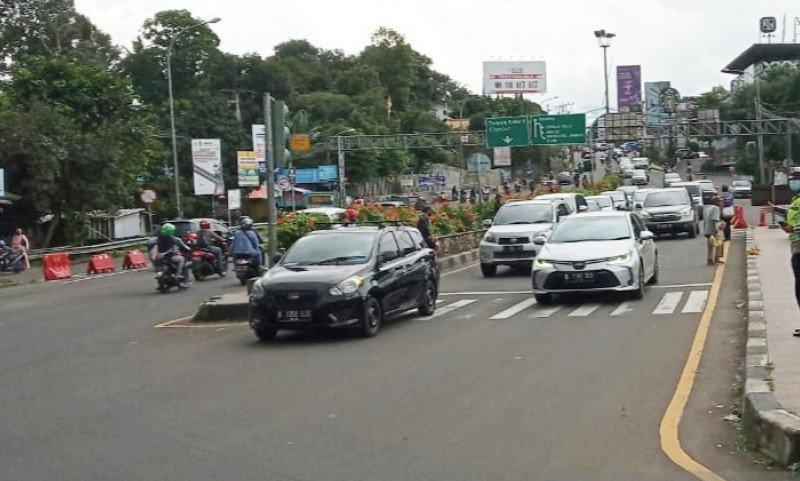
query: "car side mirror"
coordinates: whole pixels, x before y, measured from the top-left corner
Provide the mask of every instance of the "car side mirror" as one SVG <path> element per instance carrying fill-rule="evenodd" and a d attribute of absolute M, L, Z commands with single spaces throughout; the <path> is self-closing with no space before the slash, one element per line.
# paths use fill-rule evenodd
<path fill-rule="evenodd" d="M 584 212 L 588 210 L 588 205 L 579 205 L 577 208 L 578 212 Z"/>
<path fill-rule="evenodd" d="M 538 246 L 542 246 L 544 245 L 546 241 L 545 237 L 541 236 L 538 236 L 533 239 L 533 244 Z"/>
<path fill-rule="evenodd" d="M 640 233 L 640 239 L 643 241 L 650 240 L 654 239 L 654 235 L 653 232 L 645 230 Z"/>
<path fill-rule="evenodd" d="M 483 226 L 487 228 L 491 227 L 492 223 L 492 220 L 490 219 L 484 219 L 482 223 Z"/>
<path fill-rule="evenodd" d="M 644 206 L 640 203 L 636 203 L 635 206 L 636 209 L 642 209 L 643 207 Z"/>

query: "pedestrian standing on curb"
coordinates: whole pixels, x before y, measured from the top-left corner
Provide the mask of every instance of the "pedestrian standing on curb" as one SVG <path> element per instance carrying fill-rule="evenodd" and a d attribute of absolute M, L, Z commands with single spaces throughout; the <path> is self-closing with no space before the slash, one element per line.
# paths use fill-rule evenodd
<path fill-rule="evenodd" d="M 723 254 L 723 241 L 719 233 L 720 227 L 722 226 L 721 217 L 721 200 L 717 195 L 711 201 L 710 205 L 706 206 L 703 216 L 703 226 L 704 234 L 707 239 L 707 264 L 722 263 L 721 258 Z"/>
<path fill-rule="evenodd" d="M 422 214 L 419 218 L 417 224 L 417 228 L 425 241 L 428 247 L 435 250 L 436 248 L 436 243 L 430 229 L 430 222 L 434 215 L 433 209 L 429 206 L 422 207 Z"/>
<path fill-rule="evenodd" d="M 726 241 L 731 239 L 731 223 L 733 216 L 733 212 L 734 198 L 733 194 L 729 191 L 729 187 L 726 185 L 722 185 L 721 190 L 722 191 L 721 196 L 722 203 L 721 218 L 725 225 L 723 230 L 724 238 Z"/>
<path fill-rule="evenodd" d="M 800 179 L 789 179 L 789 185 L 790 189 L 795 192 L 795 196 L 787 209 L 786 222 L 785 230 L 789 231 L 790 237 L 791 255 L 791 262 L 795 283 L 795 297 L 799 307 L 800 305 Z M 800 335 L 799 330 L 795 331 L 796 336 Z M 773 207 L 769 205 L 770 211 Z"/>

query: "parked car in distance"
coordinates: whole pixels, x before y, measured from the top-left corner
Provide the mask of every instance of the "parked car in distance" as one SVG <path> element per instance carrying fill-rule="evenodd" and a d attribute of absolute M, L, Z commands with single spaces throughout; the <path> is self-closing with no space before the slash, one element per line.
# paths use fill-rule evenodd
<path fill-rule="evenodd" d="M 690 159 L 699 158 L 698 152 L 693 152 L 691 148 L 680 148 L 675 151 L 675 156 L 681 159 L 687 160 Z"/>
<path fill-rule="evenodd" d="M 635 185 L 631 185 L 629 186 L 620 186 L 615 190 L 624 192 L 626 196 L 626 208 L 630 210 L 633 206 L 633 194 L 639 187 Z"/>
<path fill-rule="evenodd" d="M 645 170 L 637 169 L 633 171 L 631 177 L 631 181 L 633 185 L 646 185 L 649 181 L 649 176 Z"/>
<path fill-rule="evenodd" d="M 532 243 L 534 237 L 549 235 L 550 229 L 562 218 L 571 214 L 565 202 L 559 199 L 553 200 L 536 200 L 511 201 L 504 204 L 495 215 L 479 245 L 479 255 L 481 272 L 486 277 L 492 277 L 496 272 L 497 266 L 503 265 L 529 268 L 540 247 Z"/>
<path fill-rule="evenodd" d="M 556 175 L 556 179 L 559 183 L 560 184 L 565 185 L 573 183 L 573 179 L 574 177 L 572 173 L 567 171 L 562 171 Z"/>
<path fill-rule="evenodd" d="M 630 292 L 635 298 L 642 299 L 646 283 L 658 281 L 658 258 L 653 233 L 647 230 L 641 218 L 637 214 L 626 212 L 594 212 L 565 218 L 558 224 L 548 239 L 538 238 L 533 242 L 542 245 L 540 253 L 534 262 L 532 273 L 532 285 L 535 298 L 538 303 L 545 304 L 552 303 L 554 295 L 566 293 L 584 293 L 588 291 L 615 291 Z"/>
<path fill-rule="evenodd" d="M 337 207 L 315 207 L 304 209 L 297 211 L 297 213 L 301 213 L 319 215 L 328 217 L 331 222 L 335 222 L 340 220 L 341 214 L 345 212 L 345 209 Z"/>
<path fill-rule="evenodd" d="M 586 197 L 587 202 L 594 202 L 598 206 L 600 211 L 611 211 L 615 210 L 613 199 L 609 196 L 600 194 L 602 195 L 590 196 Z"/>
<path fill-rule="evenodd" d="M 649 158 L 645 157 L 637 157 L 632 159 L 632 162 L 635 169 L 641 169 L 648 170 L 652 167 L 650 163 Z"/>
<path fill-rule="evenodd" d="M 230 235 L 230 231 L 227 225 L 222 221 L 216 219 L 206 218 L 192 218 L 190 219 L 176 219 L 164 221 L 166 223 L 171 223 L 176 227 L 174 236 L 182 239 L 186 241 L 188 234 L 194 232 L 198 232 L 200 229 L 200 222 L 207 219 L 211 224 L 211 230 L 221 237 L 227 237 Z"/>
<path fill-rule="evenodd" d="M 700 151 L 698 152 L 697 153 L 697 158 L 701 159 L 705 159 L 709 158 L 709 156 L 706 152 Z"/>
<path fill-rule="evenodd" d="M 618 190 L 612 191 L 605 191 L 601 192 L 600 196 L 609 196 L 612 200 L 614 209 L 619 210 L 623 210 L 627 209 L 628 205 L 627 196 L 625 192 Z"/>
<path fill-rule="evenodd" d="M 535 200 L 559 201 L 558 200 L 564 201 L 569 209 L 571 213 L 583 212 L 587 210 L 588 206 L 583 195 L 579 193 L 556 193 L 540 195 L 535 197 Z"/>
<path fill-rule="evenodd" d="M 736 180 L 731 183 L 729 190 L 735 198 L 747 198 L 751 197 L 752 191 L 752 183 L 747 180 Z"/>
<path fill-rule="evenodd" d="M 587 198 L 586 200 L 588 208 L 585 212 L 597 212 L 601 211 L 599 204 L 595 201 Z"/>
<path fill-rule="evenodd" d="M 694 181 L 684 182 L 677 182 L 672 184 L 671 187 L 682 187 L 686 189 L 691 198 L 694 209 L 696 210 L 700 219 L 703 218 L 702 214 L 704 205 L 702 191 L 700 184 Z"/>
<path fill-rule="evenodd" d="M 712 180 L 708 179 L 699 179 L 696 181 L 700 187 L 703 200 L 704 204 L 710 204 L 713 198 L 717 193 L 716 188 Z"/>
<path fill-rule="evenodd" d="M 699 232 L 698 213 L 693 207 L 691 198 L 687 190 L 681 186 L 663 189 L 659 189 L 649 192 L 642 205 L 641 214 L 648 229 L 656 234 L 669 233 L 680 233 L 685 232 L 693 239 Z"/>
<path fill-rule="evenodd" d="M 663 181 L 663 187 L 670 187 L 673 183 L 680 182 L 681 182 L 681 179 L 679 174 L 674 172 L 669 172 L 664 174 Z"/>
<path fill-rule="evenodd" d="M 596 145 L 597 150 L 604 151 L 609 150 L 613 148 L 613 144 L 612 143 L 602 142 L 597 142 Z"/>
<path fill-rule="evenodd" d="M 622 158 L 619 162 L 619 169 L 620 175 L 624 178 L 630 178 L 635 168 L 631 160 L 627 158 Z"/>
<path fill-rule="evenodd" d="M 410 227 L 378 227 L 352 226 L 309 232 L 294 243 L 275 265 L 253 284 L 249 299 L 250 309 L 250 324 L 259 340 L 266 341 L 273 339 L 280 328 L 293 330 L 320 327 L 355 327 L 363 337 L 376 336 L 385 318 L 415 308 L 422 315 L 431 315 L 435 311 L 439 285 L 439 275 L 433 250 L 426 247 L 418 230 Z"/>

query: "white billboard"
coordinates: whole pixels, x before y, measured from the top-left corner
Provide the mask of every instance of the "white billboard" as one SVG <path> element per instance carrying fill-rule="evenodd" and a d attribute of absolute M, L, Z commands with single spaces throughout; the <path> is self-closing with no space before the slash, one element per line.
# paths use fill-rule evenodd
<path fill-rule="evenodd" d="M 195 195 L 220 195 L 224 193 L 224 184 L 221 167 L 221 148 L 220 139 L 191 139 L 194 179 L 194 187 Z"/>
<path fill-rule="evenodd" d="M 228 210 L 233 210 L 241 208 L 241 189 L 229 189 L 228 192 Z"/>
<path fill-rule="evenodd" d="M 511 147 L 495 147 L 493 153 L 494 167 L 505 166 L 511 166 Z"/>
<path fill-rule="evenodd" d="M 483 93 L 487 95 L 546 93 L 546 63 L 542 61 L 484 61 L 483 66 Z"/>

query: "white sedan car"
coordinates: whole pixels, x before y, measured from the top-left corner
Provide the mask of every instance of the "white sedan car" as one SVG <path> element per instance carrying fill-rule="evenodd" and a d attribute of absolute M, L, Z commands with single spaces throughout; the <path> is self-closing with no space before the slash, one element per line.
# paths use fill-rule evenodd
<path fill-rule="evenodd" d="M 593 212 L 563 218 L 548 238 L 536 238 L 533 243 L 541 245 L 541 250 L 533 264 L 532 275 L 533 292 L 537 302 L 543 304 L 551 303 L 554 295 L 592 291 L 630 292 L 636 300 L 643 298 L 645 286 L 648 282 L 657 283 L 658 271 L 658 256 L 653 233 L 647 230 L 644 223 L 638 215 L 630 212 Z"/>

